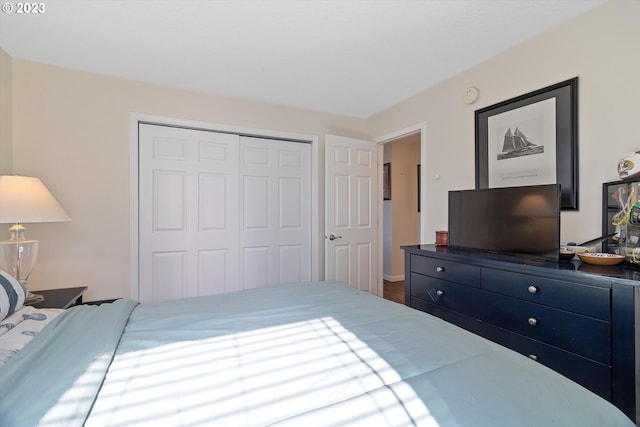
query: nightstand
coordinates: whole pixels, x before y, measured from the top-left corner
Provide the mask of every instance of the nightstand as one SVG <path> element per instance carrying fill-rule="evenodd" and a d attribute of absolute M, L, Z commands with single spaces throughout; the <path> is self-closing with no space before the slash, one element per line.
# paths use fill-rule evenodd
<path fill-rule="evenodd" d="M 33 291 L 32 292 L 43 296 L 44 300 L 30 305 L 37 308 L 58 308 L 65 309 L 74 305 L 78 305 L 82 304 L 82 296 L 89 287 L 82 287 L 64 288 L 47 290 Z"/>

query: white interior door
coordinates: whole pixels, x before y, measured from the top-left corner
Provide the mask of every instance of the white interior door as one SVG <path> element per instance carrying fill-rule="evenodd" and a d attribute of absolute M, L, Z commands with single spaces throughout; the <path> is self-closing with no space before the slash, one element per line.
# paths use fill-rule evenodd
<path fill-rule="evenodd" d="M 325 135 L 326 181 L 326 225 L 325 229 L 326 265 L 325 275 L 327 280 L 343 282 L 357 289 L 378 295 L 378 158 L 377 143 L 331 135 Z"/>
<path fill-rule="evenodd" d="M 250 137 L 240 137 L 240 174 L 241 178 L 240 199 L 241 224 L 240 233 L 240 280 L 244 288 L 262 287 L 277 284 L 307 282 L 311 280 L 311 176 L 310 172 L 311 152 L 310 144 Z"/>
<path fill-rule="evenodd" d="M 149 302 L 226 292 L 275 284 L 311 281 L 311 151 L 310 144 L 260 138 L 241 137 L 233 134 L 146 124 L 139 124 L 139 267 L 139 301 Z"/>
<path fill-rule="evenodd" d="M 139 295 L 141 303 L 225 292 L 238 289 L 238 188 L 239 174 L 238 169 L 239 139 L 238 135 L 154 125 L 140 124 L 139 131 Z"/>

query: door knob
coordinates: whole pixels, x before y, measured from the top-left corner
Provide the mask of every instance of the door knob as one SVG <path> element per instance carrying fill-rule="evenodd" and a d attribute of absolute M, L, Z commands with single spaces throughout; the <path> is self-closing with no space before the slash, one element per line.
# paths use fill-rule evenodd
<path fill-rule="evenodd" d="M 332 241 L 338 239 L 342 238 L 342 236 L 335 236 L 334 234 L 330 234 L 328 238 Z"/>

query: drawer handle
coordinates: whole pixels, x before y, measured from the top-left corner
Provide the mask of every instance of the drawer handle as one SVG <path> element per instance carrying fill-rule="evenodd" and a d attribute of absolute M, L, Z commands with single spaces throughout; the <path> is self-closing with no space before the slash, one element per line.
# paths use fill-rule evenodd
<path fill-rule="evenodd" d="M 437 290 L 436 293 L 436 295 L 440 297 L 444 295 L 446 293 L 442 290 Z"/>
<path fill-rule="evenodd" d="M 440 266 L 439 265 L 436 269 L 437 272 L 444 272 L 445 270 L 445 268 Z"/>
<path fill-rule="evenodd" d="M 532 285 L 531 284 L 528 288 L 529 293 L 534 294 L 538 292 L 538 288 L 536 286 Z"/>
<path fill-rule="evenodd" d="M 534 354 L 529 354 L 529 356 L 528 357 L 533 360 L 536 361 L 538 361 L 538 356 Z"/>
<path fill-rule="evenodd" d="M 531 317 L 529 318 L 528 319 L 528 324 L 532 326 L 536 326 L 538 321 L 537 320 L 536 318 Z"/>

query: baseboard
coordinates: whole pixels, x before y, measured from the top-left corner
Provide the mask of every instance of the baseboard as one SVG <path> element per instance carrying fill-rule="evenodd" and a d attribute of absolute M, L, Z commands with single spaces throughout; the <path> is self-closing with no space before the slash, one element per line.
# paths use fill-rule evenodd
<path fill-rule="evenodd" d="M 404 274 L 402 275 L 395 276 L 387 275 L 383 275 L 383 279 L 387 281 L 392 282 L 404 281 Z"/>

